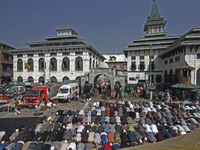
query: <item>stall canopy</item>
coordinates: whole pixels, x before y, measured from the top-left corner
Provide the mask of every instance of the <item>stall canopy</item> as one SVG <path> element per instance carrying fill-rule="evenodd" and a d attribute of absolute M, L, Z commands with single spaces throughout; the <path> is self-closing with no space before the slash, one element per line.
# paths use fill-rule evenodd
<path fill-rule="evenodd" d="M 196 85 L 192 84 L 175 84 L 171 86 L 171 88 L 175 88 L 184 89 L 199 89 L 200 87 Z"/>
<path fill-rule="evenodd" d="M 194 131 L 185 135 L 180 136 L 169 139 L 161 142 L 146 144 L 139 146 L 131 147 L 122 149 L 125 150 L 199 150 L 200 148 L 200 129 L 198 129 Z"/>
<path fill-rule="evenodd" d="M 12 77 L 12 74 L 8 73 L 2 73 L 2 76 L 7 77 Z"/>

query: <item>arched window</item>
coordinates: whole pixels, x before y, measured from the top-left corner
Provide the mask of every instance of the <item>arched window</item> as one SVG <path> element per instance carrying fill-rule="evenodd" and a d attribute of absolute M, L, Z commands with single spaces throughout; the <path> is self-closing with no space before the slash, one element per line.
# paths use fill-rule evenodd
<path fill-rule="evenodd" d="M 63 78 L 63 83 L 65 83 L 70 79 L 66 76 L 64 77 Z"/>
<path fill-rule="evenodd" d="M 28 60 L 28 71 L 34 71 L 33 59 L 31 58 L 29 59 Z"/>
<path fill-rule="evenodd" d="M 42 75 L 39 79 L 39 83 L 44 83 L 44 77 Z"/>
<path fill-rule="evenodd" d="M 81 57 L 77 57 L 75 61 L 75 70 L 78 71 L 82 71 L 83 69 L 83 61 Z"/>
<path fill-rule="evenodd" d="M 39 71 L 44 71 L 45 65 L 44 58 L 40 58 L 39 61 Z"/>
<path fill-rule="evenodd" d="M 57 78 L 54 76 L 52 77 L 51 77 L 50 81 L 51 79 L 51 83 L 56 83 L 57 82 Z"/>
<path fill-rule="evenodd" d="M 23 82 L 23 79 L 20 75 L 17 79 L 18 82 Z"/>
<path fill-rule="evenodd" d="M 17 64 L 17 71 L 23 71 L 23 63 L 22 59 L 18 59 Z"/>
<path fill-rule="evenodd" d="M 34 81 L 33 77 L 31 76 L 28 77 L 28 82 L 29 82 L 33 83 Z"/>
<path fill-rule="evenodd" d="M 90 57 L 89 67 L 91 70 L 91 65 L 92 61 Z"/>
<path fill-rule="evenodd" d="M 51 58 L 50 63 L 50 70 L 53 71 L 57 71 L 57 59 L 55 58 Z"/>
<path fill-rule="evenodd" d="M 65 57 L 66 58 L 63 58 L 62 66 L 62 70 L 65 71 L 69 71 L 70 67 L 70 62 L 69 58 Z"/>
<path fill-rule="evenodd" d="M 95 68 L 95 60 L 93 60 L 93 68 Z"/>

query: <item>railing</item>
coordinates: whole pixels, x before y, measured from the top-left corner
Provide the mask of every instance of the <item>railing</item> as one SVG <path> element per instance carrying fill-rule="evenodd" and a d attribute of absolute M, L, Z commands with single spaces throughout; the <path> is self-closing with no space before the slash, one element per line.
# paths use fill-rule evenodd
<path fill-rule="evenodd" d="M 179 77 L 178 79 L 179 83 L 187 84 L 191 84 L 191 77 Z"/>

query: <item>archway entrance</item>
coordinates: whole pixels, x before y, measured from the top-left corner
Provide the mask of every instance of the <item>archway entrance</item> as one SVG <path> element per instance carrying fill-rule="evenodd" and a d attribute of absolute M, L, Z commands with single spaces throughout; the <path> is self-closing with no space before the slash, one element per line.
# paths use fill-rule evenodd
<path fill-rule="evenodd" d="M 94 86 L 98 91 L 99 94 L 103 94 L 106 89 L 108 92 L 108 96 L 111 92 L 111 84 L 110 79 L 107 75 L 103 74 L 101 74 L 97 75 L 94 79 Z"/>

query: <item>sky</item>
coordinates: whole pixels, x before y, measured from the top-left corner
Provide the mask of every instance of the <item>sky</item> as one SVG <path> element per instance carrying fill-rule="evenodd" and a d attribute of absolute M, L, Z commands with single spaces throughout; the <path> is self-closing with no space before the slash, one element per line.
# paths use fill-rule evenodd
<path fill-rule="evenodd" d="M 123 49 L 128 47 L 128 44 L 133 43 L 133 39 L 142 38 L 145 36 L 144 27 L 148 16 L 150 16 L 153 0 L 0 0 L 0 42 L 18 48 L 23 48 L 27 47 L 24 43 L 44 41 L 44 37 L 56 36 L 55 28 L 64 27 L 68 25 L 74 28 L 78 33 L 80 38 L 84 39 L 89 44 L 96 48 L 100 52 L 104 54 L 107 53 L 122 53 Z M 168 35 L 182 35 L 184 34 L 193 28 L 200 27 L 200 0 L 156 0 L 159 11 L 162 17 L 164 17 L 167 22 L 165 29 Z"/>

